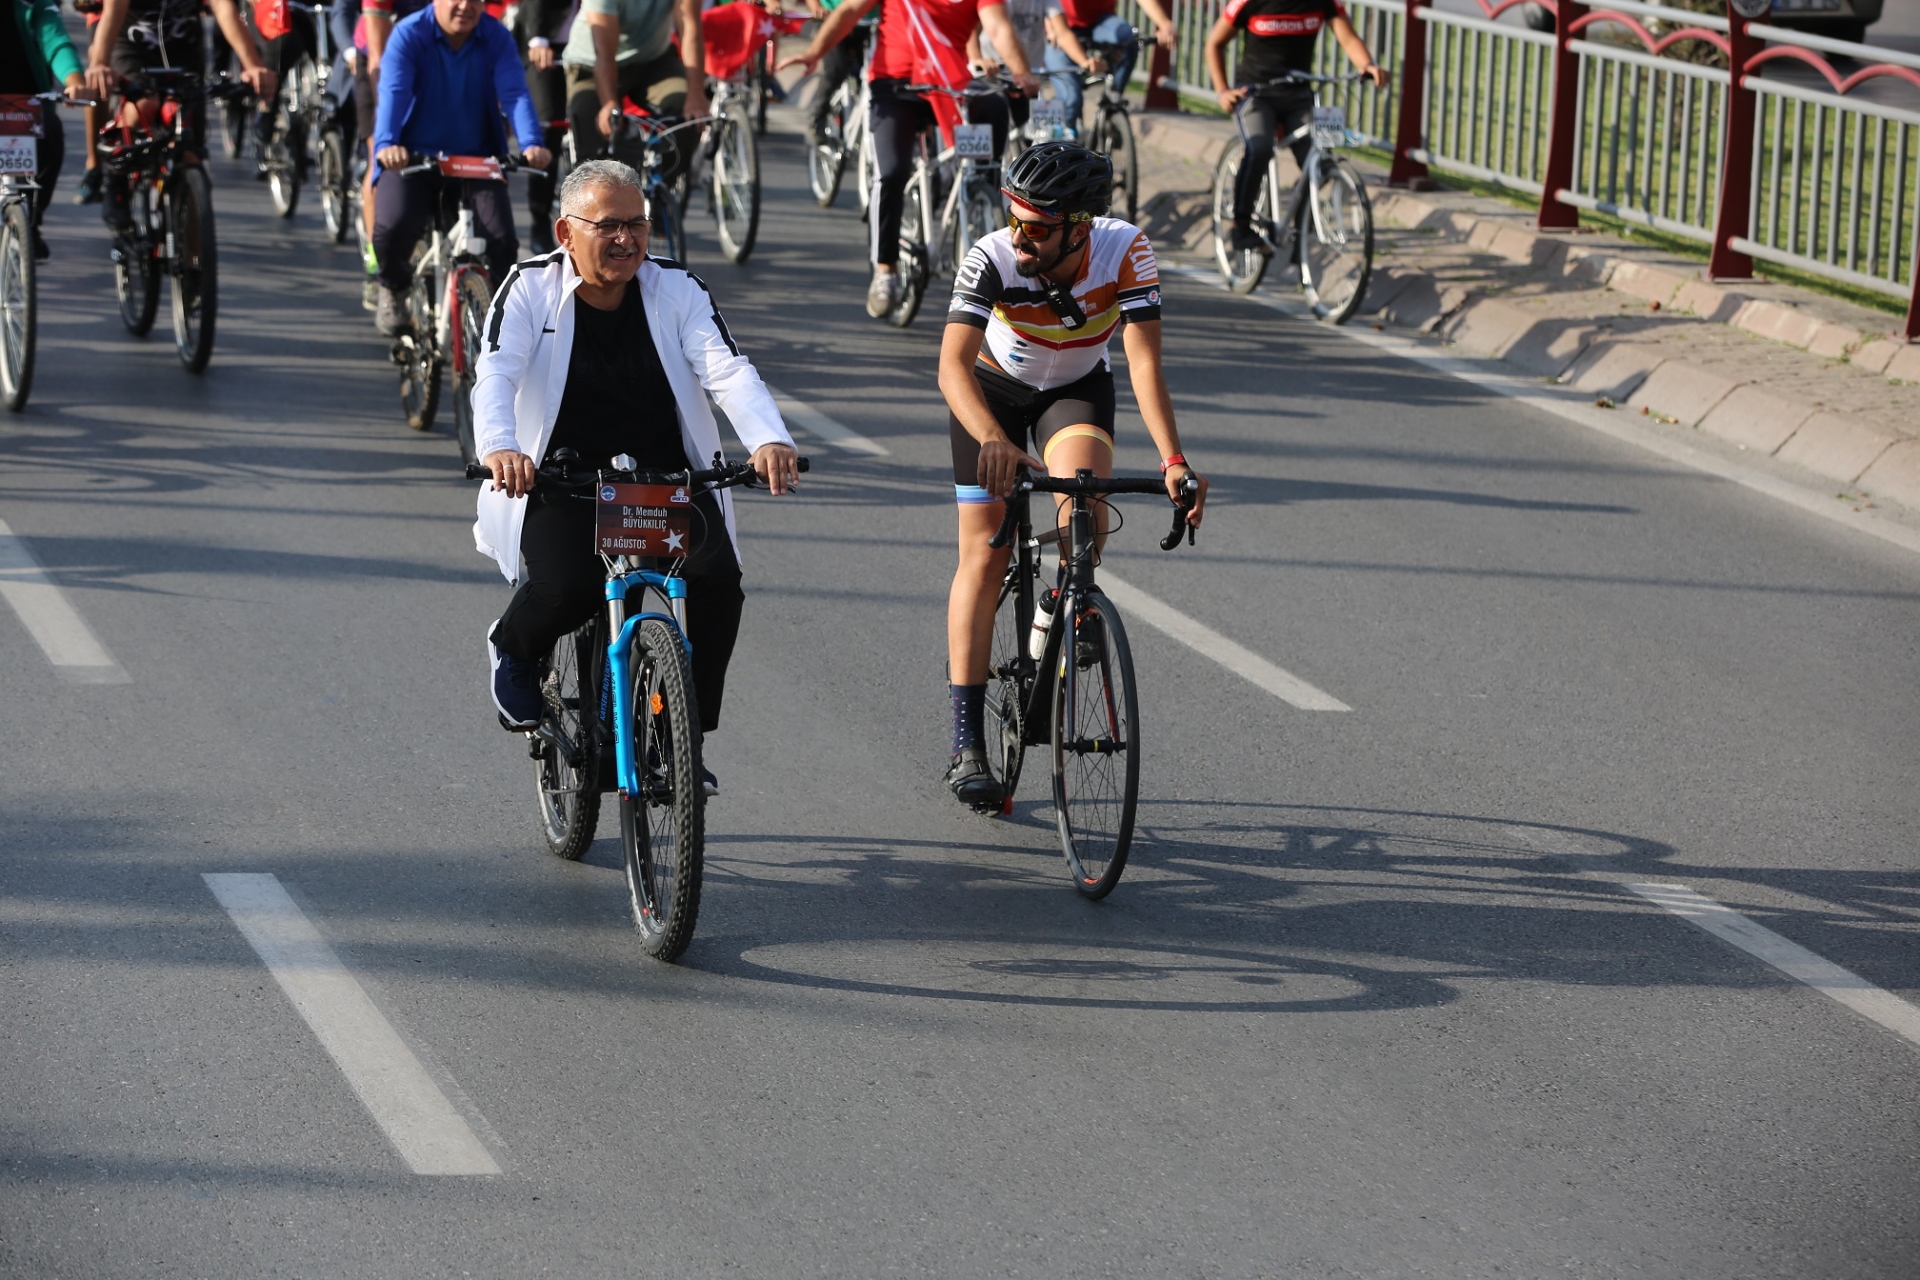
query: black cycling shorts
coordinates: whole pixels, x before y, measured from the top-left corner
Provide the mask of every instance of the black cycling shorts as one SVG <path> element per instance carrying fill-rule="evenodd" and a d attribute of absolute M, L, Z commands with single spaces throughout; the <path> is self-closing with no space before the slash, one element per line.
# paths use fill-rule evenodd
<path fill-rule="evenodd" d="M 984 363 L 976 363 L 975 374 L 994 417 L 1011 441 L 1045 459 L 1052 442 L 1073 428 L 1092 428 L 1112 447 L 1115 418 L 1115 390 L 1111 370 L 1103 364 L 1076 381 L 1057 388 L 1038 390 Z M 964 504 L 996 502 L 979 483 L 979 443 L 950 413 L 950 428 L 956 502 Z"/>

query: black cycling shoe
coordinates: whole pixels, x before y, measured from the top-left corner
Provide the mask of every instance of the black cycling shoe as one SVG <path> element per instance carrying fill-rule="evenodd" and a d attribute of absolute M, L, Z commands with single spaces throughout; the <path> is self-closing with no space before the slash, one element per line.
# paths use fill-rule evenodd
<path fill-rule="evenodd" d="M 957 799 L 975 809 L 984 812 L 998 811 L 1003 804 L 1004 794 L 1001 783 L 990 773 L 983 748 L 969 746 L 953 757 L 944 780 Z"/>
<path fill-rule="evenodd" d="M 1247 227 L 1234 227 L 1230 235 L 1230 250 L 1235 253 L 1256 252 L 1270 257 L 1273 249 L 1256 233 Z"/>

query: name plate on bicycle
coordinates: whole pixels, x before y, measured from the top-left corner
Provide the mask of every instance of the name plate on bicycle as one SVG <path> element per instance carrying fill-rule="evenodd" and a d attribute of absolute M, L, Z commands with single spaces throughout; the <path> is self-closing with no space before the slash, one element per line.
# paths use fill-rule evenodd
<path fill-rule="evenodd" d="M 498 161 L 491 157 L 465 156 L 449 156 L 438 159 L 438 172 L 447 178 L 482 180 L 499 180 L 503 178 L 503 171 Z"/>
<path fill-rule="evenodd" d="M 691 529 L 691 492 L 683 486 L 609 483 L 598 486 L 596 507 L 598 552 L 605 556 L 683 557 L 688 554 Z"/>
<path fill-rule="evenodd" d="M 1330 148 L 1344 146 L 1346 139 L 1346 124 L 1344 108 L 1337 106 L 1317 106 L 1313 109 L 1312 126 L 1312 142 L 1320 148 Z"/>
<path fill-rule="evenodd" d="M 953 126 L 955 156 L 962 159 L 992 159 L 992 125 L 978 124 L 964 124 Z"/>
<path fill-rule="evenodd" d="M 0 135 L 0 174 L 13 175 L 33 175 L 37 170 L 37 139 L 31 136 L 17 135 Z"/>
<path fill-rule="evenodd" d="M 44 136 L 43 111 L 42 104 L 29 95 L 0 95 L 0 137 L 30 136 L 36 138 Z"/>

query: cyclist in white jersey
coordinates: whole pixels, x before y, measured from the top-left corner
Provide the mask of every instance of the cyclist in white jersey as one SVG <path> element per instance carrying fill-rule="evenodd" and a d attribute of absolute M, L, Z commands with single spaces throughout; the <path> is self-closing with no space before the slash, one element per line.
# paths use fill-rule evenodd
<path fill-rule="evenodd" d="M 949 407 L 959 534 L 959 559 L 948 606 L 949 681 L 953 715 L 952 757 L 945 781 L 962 802 L 979 809 L 997 806 L 1002 796 L 985 759 L 983 713 L 994 609 L 1011 550 L 989 547 L 1019 466 L 1067 478 L 1083 467 L 1103 477 L 1112 473 L 1115 395 L 1107 349 L 1116 330 L 1121 333 L 1137 407 L 1160 453 L 1170 499 L 1191 474 L 1201 490 L 1187 520 L 1200 524 L 1207 484 L 1185 461 L 1161 365 L 1159 280 L 1151 243 L 1137 226 L 1102 216 L 1111 201 L 1112 171 L 1108 159 L 1074 143 L 1055 141 L 1032 146 L 1008 167 L 1005 177 L 1012 226 L 985 236 L 971 249 L 958 273 L 941 352 L 940 385 Z"/>

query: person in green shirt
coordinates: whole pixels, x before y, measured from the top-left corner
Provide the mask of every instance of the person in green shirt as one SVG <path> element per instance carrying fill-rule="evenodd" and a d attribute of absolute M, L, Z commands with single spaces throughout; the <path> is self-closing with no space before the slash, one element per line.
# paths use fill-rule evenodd
<path fill-rule="evenodd" d="M 61 85 L 70 97 L 80 95 L 87 87 L 83 60 L 68 38 L 56 0 L 7 0 L 14 21 L 0 24 L 0 94 L 23 95 L 45 93 Z M 45 260 L 50 252 L 40 233 L 40 224 L 64 163 L 64 127 L 56 111 L 50 106 L 43 109 L 44 131 L 38 141 L 36 179 L 40 189 L 33 199 L 32 220 L 35 257 Z M 100 92 L 110 87 L 102 82 Z"/>
<path fill-rule="evenodd" d="M 582 0 L 561 60 L 566 73 L 568 116 L 578 161 L 601 155 L 623 96 L 646 102 L 662 114 L 695 118 L 708 114 L 699 0 Z M 671 42 L 676 29 L 680 38 L 677 52 Z"/>

